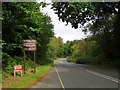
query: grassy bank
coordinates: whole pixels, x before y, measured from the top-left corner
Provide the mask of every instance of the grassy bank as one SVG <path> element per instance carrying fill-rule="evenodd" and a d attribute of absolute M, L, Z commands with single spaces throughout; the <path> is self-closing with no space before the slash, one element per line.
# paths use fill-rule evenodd
<path fill-rule="evenodd" d="M 22 76 L 24 77 L 21 77 L 18 75 L 15 77 L 11 75 L 7 78 L 3 80 L 3 83 L 2 88 L 17 88 L 15 89 L 20 88 L 28 88 L 35 84 L 36 82 L 40 81 L 43 77 L 47 75 L 50 70 L 52 69 L 52 65 L 51 64 L 47 65 L 43 65 L 43 66 L 38 65 L 36 69 L 37 71 L 35 75 L 32 71 L 31 73 L 32 69 L 30 69 L 26 72 L 27 73 Z"/>

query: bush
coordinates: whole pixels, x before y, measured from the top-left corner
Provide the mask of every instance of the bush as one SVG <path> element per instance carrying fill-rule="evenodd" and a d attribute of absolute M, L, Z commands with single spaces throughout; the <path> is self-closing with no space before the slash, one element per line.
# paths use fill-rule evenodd
<path fill-rule="evenodd" d="M 19 57 L 15 56 L 14 57 L 8 56 L 4 56 L 2 64 L 4 64 L 2 66 L 2 70 L 6 73 L 3 73 L 3 78 L 6 78 L 7 76 L 7 74 L 12 74 L 13 75 L 14 71 L 13 73 L 14 69 L 14 66 L 17 65 L 22 65 L 24 69 L 24 61 L 23 57 Z M 26 66 L 26 70 L 27 72 L 28 68 L 33 68 L 34 66 L 34 61 L 28 58 L 26 58 L 26 63 L 25 61 Z"/>
<path fill-rule="evenodd" d="M 68 62 L 75 62 L 75 60 L 72 56 L 68 56 L 67 59 Z"/>
<path fill-rule="evenodd" d="M 4 65 L 3 63 L 3 70 L 8 73 L 11 73 L 12 75 L 13 71 L 13 68 L 16 64 L 17 66 L 17 63 L 15 59 L 9 56 L 7 59 L 8 59 L 8 62 Z"/>
<path fill-rule="evenodd" d="M 116 60 L 111 61 L 110 65 L 111 63 L 111 66 L 118 68 L 120 68 L 120 59 L 116 59 Z"/>
<path fill-rule="evenodd" d="M 28 68 L 34 68 L 34 60 L 32 60 L 28 58 L 25 63 L 26 69 L 27 72 Z M 24 64 L 23 65 L 24 67 Z"/>
<path fill-rule="evenodd" d="M 6 72 L 2 71 L 2 78 L 4 79 L 8 77 L 8 74 Z"/>
<path fill-rule="evenodd" d="M 48 58 L 44 59 L 38 60 L 35 62 L 41 65 L 46 65 L 54 62 L 54 59 Z"/>
<path fill-rule="evenodd" d="M 76 61 L 77 64 L 86 64 L 86 59 L 83 57 L 77 57 L 75 61 Z"/>
<path fill-rule="evenodd" d="M 105 65 L 110 62 L 109 61 L 109 60 L 105 58 L 105 54 L 100 54 L 95 57 L 94 58 L 92 64 L 99 65 L 103 65 L 101 64 Z"/>
<path fill-rule="evenodd" d="M 96 65 L 100 65 L 104 63 L 104 65 L 107 60 L 108 59 L 106 59 L 101 55 L 95 57 L 89 56 L 86 55 L 86 56 L 77 57 L 76 59 L 76 63 L 79 64 L 89 64 Z"/>

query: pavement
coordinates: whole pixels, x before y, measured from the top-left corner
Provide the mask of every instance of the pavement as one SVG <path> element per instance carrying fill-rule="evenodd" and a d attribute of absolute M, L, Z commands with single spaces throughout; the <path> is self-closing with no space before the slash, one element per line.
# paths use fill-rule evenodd
<path fill-rule="evenodd" d="M 86 65 L 80 64 L 69 63 L 65 60 L 67 59 L 60 59 L 55 61 L 53 70 L 50 72 L 48 76 L 43 79 L 43 80 L 32 87 L 30 88 L 58 88 L 64 90 L 68 89 L 69 88 L 111 88 L 115 90 L 119 90 L 118 88 L 120 84 L 120 82 L 118 78 L 118 70 L 114 69 L 110 69 L 98 68 Z"/>

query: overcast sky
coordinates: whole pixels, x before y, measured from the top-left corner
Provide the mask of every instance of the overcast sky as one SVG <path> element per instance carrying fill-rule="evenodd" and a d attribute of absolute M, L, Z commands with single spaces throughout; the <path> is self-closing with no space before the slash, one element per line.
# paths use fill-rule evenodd
<path fill-rule="evenodd" d="M 70 24 L 66 26 L 64 25 L 67 23 L 64 22 L 63 24 L 63 22 L 58 20 L 58 17 L 55 13 L 54 15 L 54 11 L 51 9 L 51 5 L 49 5 L 43 9 L 42 12 L 46 13 L 50 16 L 52 20 L 52 24 L 54 25 L 54 32 L 56 37 L 60 37 L 63 38 L 63 42 L 65 43 L 67 41 L 71 41 L 81 39 L 86 37 L 86 35 L 84 35 L 84 34 L 80 28 L 78 29 L 76 29 L 72 28 Z"/>

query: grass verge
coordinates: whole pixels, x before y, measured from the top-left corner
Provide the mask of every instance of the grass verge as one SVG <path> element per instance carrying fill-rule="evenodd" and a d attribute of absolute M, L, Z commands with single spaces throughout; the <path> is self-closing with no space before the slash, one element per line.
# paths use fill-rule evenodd
<path fill-rule="evenodd" d="M 22 88 L 20 89 L 24 88 L 28 88 L 35 84 L 35 83 L 39 81 L 48 74 L 48 73 L 52 68 L 53 67 L 52 64 L 47 65 L 41 66 L 40 65 L 36 67 L 36 71 L 37 69 L 36 74 L 32 73 L 31 71 L 27 71 L 26 74 L 23 75 L 23 77 L 17 76 L 15 77 L 11 75 L 3 81 L 2 88 L 16 88 L 16 90 Z"/>

